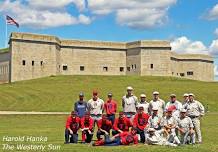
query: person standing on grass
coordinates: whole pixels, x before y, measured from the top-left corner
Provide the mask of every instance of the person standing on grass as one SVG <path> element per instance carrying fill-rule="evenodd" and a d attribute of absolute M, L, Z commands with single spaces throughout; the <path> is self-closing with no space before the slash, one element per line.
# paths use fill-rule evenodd
<path fill-rule="evenodd" d="M 94 130 L 93 126 L 93 122 L 94 123 L 92 118 L 90 117 L 90 113 L 88 112 L 86 112 L 85 116 L 81 119 L 81 123 L 80 126 L 81 124 L 82 136 L 82 143 L 90 143 L 92 139 Z"/>
<path fill-rule="evenodd" d="M 122 112 L 123 111 L 119 112 L 119 117 L 115 119 L 115 121 L 113 125 L 112 135 L 114 135 L 124 132 L 128 132 L 130 127 L 132 127 L 132 124 L 129 119 L 125 117 L 124 113 Z"/>
<path fill-rule="evenodd" d="M 87 111 L 87 103 L 88 102 L 84 101 L 84 94 L 85 93 L 81 92 L 79 94 L 79 99 L 76 103 L 75 101 L 74 107 L 74 111 L 78 113 L 77 114 L 80 118 L 84 117 L 84 116 Z"/>
<path fill-rule="evenodd" d="M 76 115 L 76 112 L 72 111 L 70 116 L 68 117 L 66 122 L 65 137 L 65 144 L 72 143 L 77 143 L 78 141 L 78 132 L 80 125 L 79 126 L 80 122 L 80 118 Z M 69 140 L 70 138 L 70 142 Z"/>
<path fill-rule="evenodd" d="M 180 111 L 182 108 L 182 104 L 176 99 L 176 95 L 175 94 L 171 94 L 170 97 L 170 101 L 168 102 L 167 103 L 165 107 L 165 109 L 171 108 L 173 111 L 172 115 L 177 119 L 180 117 Z"/>
<path fill-rule="evenodd" d="M 132 121 L 134 116 L 136 113 L 136 109 L 138 102 L 138 101 L 137 97 L 133 95 L 133 88 L 130 86 L 128 86 L 127 89 L 127 93 L 124 97 L 123 95 L 122 102 L 122 104 L 124 115 Z"/>
<path fill-rule="evenodd" d="M 102 117 L 103 118 L 99 120 L 97 124 L 98 128 L 97 135 L 97 139 L 100 140 L 101 140 L 101 135 L 110 135 L 110 131 L 112 128 L 112 122 L 109 120 L 108 119 L 106 114 L 103 114 Z"/>
<path fill-rule="evenodd" d="M 143 107 L 144 108 L 144 112 L 148 114 L 149 112 L 149 104 L 146 100 L 146 95 L 145 94 L 141 94 L 140 96 L 140 100 L 138 105 L 137 106 L 137 110 L 139 107 Z"/>
<path fill-rule="evenodd" d="M 149 106 L 150 115 L 152 115 L 152 109 L 153 107 L 157 107 L 158 109 L 158 114 L 161 118 L 163 116 L 165 108 L 165 101 L 161 99 L 160 100 L 159 93 L 158 91 L 154 91 L 153 94 L 153 100 L 150 101 Z"/>
<path fill-rule="evenodd" d="M 202 142 L 202 138 L 200 126 L 200 118 L 203 117 L 205 112 L 204 107 L 200 102 L 194 99 L 195 97 L 196 96 L 192 93 L 190 93 L 189 96 L 189 100 L 187 104 L 187 113 L 188 117 L 190 117 L 193 123 L 194 127 L 197 137 L 198 138 L 197 143 L 201 144 Z"/>
<path fill-rule="evenodd" d="M 140 135 L 140 139 L 142 143 L 144 143 L 146 139 L 145 135 L 146 129 L 148 122 L 148 120 L 150 116 L 146 113 L 144 113 L 144 109 L 143 107 L 139 107 L 138 112 L 135 116 L 133 120 L 133 127 L 137 129 L 137 135 L 138 133 Z"/>
<path fill-rule="evenodd" d="M 112 95 L 113 97 L 112 93 L 108 93 L 108 100 L 105 102 L 104 107 L 105 111 L 107 115 L 108 121 L 109 119 L 112 123 L 112 126 L 114 124 L 115 116 L 117 109 L 117 102 L 116 101 L 112 99 Z"/>
<path fill-rule="evenodd" d="M 186 92 L 183 96 L 183 104 L 182 102 L 183 108 L 187 110 L 187 108 L 189 100 L 189 94 L 187 93 Z"/>
<path fill-rule="evenodd" d="M 92 118 L 94 121 L 94 127 L 96 122 L 97 123 L 98 120 L 100 120 L 104 109 L 104 101 L 98 97 L 98 92 L 94 90 L 93 93 L 93 95 L 92 100 L 91 98 L 88 102 L 88 109 Z"/>

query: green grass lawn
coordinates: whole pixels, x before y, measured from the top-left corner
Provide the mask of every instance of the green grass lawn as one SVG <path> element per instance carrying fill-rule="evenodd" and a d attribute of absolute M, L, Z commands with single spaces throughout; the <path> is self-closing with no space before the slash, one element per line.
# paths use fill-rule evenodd
<path fill-rule="evenodd" d="M 9 84 L 4 84 L 0 85 L 0 110 L 32 111 L 71 111 L 73 103 L 77 100 L 79 91 L 84 91 L 86 100 L 91 99 L 91 94 L 93 89 L 98 89 L 100 93 L 100 98 L 106 99 L 107 93 L 111 91 L 120 106 L 122 96 L 126 93 L 126 86 L 130 85 L 134 87 L 134 93 L 138 96 L 142 93 L 146 93 L 148 100 L 151 100 L 153 91 L 157 89 L 160 93 L 161 99 L 168 100 L 171 93 L 177 94 L 179 100 L 182 100 L 183 93 L 188 92 L 192 92 L 196 95 L 198 100 L 200 101 L 213 112 L 218 111 L 218 106 L 217 102 L 218 98 L 218 82 L 203 82 L 177 78 L 171 77 L 153 77 L 145 76 L 147 77 L 131 76 L 58 76 L 54 77 L 50 77 L 33 80 L 17 82 Z"/>
<path fill-rule="evenodd" d="M 87 145 L 80 144 L 74 145 L 73 144 L 65 145 L 63 144 L 64 140 L 64 133 L 65 121 L 67 116 L 61 115 L 47 115 L 43 116 L 39 115 L 12 115 L 8 116 L 4 115 L 0 115 L 1 124 L 0 127 L 0 151 L 2 151 L 3 145 L 7 143 L 11 145 L 21 144 L 22 143 L 25 145 L 31 144 L 35 145 L 40 144 L 47 145 L 52 144 L 56 146 L 59 145 L 61 149 L 59 151 L 85 152 L 88 151 L 93 152 L 91 151 L 102 152 L 122 152 L 120 151 L 133 152 L 131 151 L 138 152 L 144 151 L 151 152 L 167 151 L 172 152 L 189 152 L 187 151 L 196 152 L 214 152 L 218 151 L 218 120 L 217 115 L 213 114 L 208 114 L 202 119 L 202 123 L 203 145 L 188 146 L 178 147 L 177 148 L 158 146 L 146 146 L 142 145 L 134 146 L 101 147 L 90 147 Z M 3 141 L 3 136 L 41 136 L 49 138 L 47 142 L 9 142 Z"/>

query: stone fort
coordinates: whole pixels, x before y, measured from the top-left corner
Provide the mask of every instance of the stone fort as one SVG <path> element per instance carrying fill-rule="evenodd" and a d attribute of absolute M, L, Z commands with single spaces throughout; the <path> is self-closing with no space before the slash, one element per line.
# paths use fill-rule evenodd
<path fill-rule="evenodd" d="M 172 51 L 171 50 L 170 41 L 154 40 L 145 40 L 130 42 L 113 42 L 101 41 L 79 40 L 68 40 L 60 39 L 54 36 L 25 33 L 12 33 L 9 42 L 9 52 L 0 53 L 0 82 L 2 83 L 33 79 L 55 75 L 124 75 L 155 76 L 169 76 L 180 77 L 204 81 L 213 81 L 214 77 L 213 68 L 213 58 L 207 55 L 191 54 L 178 54 Z"/>

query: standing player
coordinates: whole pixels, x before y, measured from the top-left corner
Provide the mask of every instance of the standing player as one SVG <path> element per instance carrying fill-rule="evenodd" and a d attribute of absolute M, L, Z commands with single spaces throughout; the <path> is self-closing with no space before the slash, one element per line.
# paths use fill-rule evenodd
<path fill-rule="evenodd" d="M 103 112 L 104 108 L 104 101 L 98 97 L 98 93 L 97 91 L 93 91 L 93 95 L 92 100 L 91 98 L 88 102 L 88 109 L 92 118 L 94 121 L 94 127 L 96 122 L 97 124 L 97 121 L 101 119 L 101 116 Z"/>
<path fill-rule="evenodd" d="M 155 91 L 153 93 L 153 100 L 150 101 L 149 106 L 149 111 L 152 112 L 152 108 L 155 107 L 159 108 L 158 109 L 158 114 L 161 118 L 162 117 L 165 109 L 165 101 L 159 98 L 159 92 Z M 152 114 L 151 112 L 150 114 Z"/>
<path fill-rule="evenodd" d="M 98 128 L 97 135 L 97 139 L 100 140 L 101 140 L 101 135 L 110 135 L 110 131 L 112 128 L 112 124 L 110 120 L 108 120 L 107 115 L 103 114 L 102 117 L 103 118 L 99 120 L 97 124 Z"/>
<path fill-rule="evenodd" d="M 69 142 L 69 136 L 70 138 L 70 143 L 77 143 L 78 141 L 78 133 L 80 121 L 80 120 L 79 116 L 78 118 L 75 112 L 73 111 L 72 111 L 70 116 L 67 119 L 66 123 L 65 136 L 65 143 L 68 144 Z"/>
<path fill-rule="evenodd" d="M 133 88 L 129 86 L 128 88 L 127 86 L 127 93 L 124 97 L 123 95 L 122 102 L 123 111 L 125 115 L 125 116 L 131 120 L 131 122 L 133 118 L 136 113 L 136 107 L 138 103 L 138 101 L 137 97 L 133 95 Z"/>
<path fill-rule="evenodd" d="M 202 138 L 200 126 L 200 119 L 203 115 L 204 117 L 204 106 L 198 101 L 193 98 L 195 97 L 193 93 L 190 93 L 189 96 L 189 101 L 187 105 L 187 113 L 188 117 L 190 117 L 193 123 L 195 131 L 197 135 L 198 141 L 197 141 L 200 145 L 202 142 Z"/>
<path fill-rule="evenodd" d="M 135 115 L 133 122 L 133 127 L 137 129 L 137 133 L 140 135 L 140 139 L 142 143 L 144 143 L 146 138 L 145 137 L 145 130 L 147 126 L 149 117 L 151 117 L 146 113 L 144 113 L 144 109 L 143 107 L 139 107 L 138 113 Z"/>
<path fill-rule="evenodd" d="M 87 104 L 85 100 L 84 102 L 84 94 L 82 91 L 79 95 L 79 99 L 76 103 L 75 101 L 74 107 L 74 111 L 78 113 L 77 114 L 80 118 L 84 117 L 84 116 L 87 111 Z"/>
<path fill-rule="evenodd" d="M 119 112 L 119 117 L 115 119 L 115 121 L 113 127 L 112 135 L 114 135 L 124 132 L 128 132 L 130 127 L 132 127 L 132 124 L 128 118 L 126 118 L 123 112 Z"/>
<path fill-rule="evenodd" d="M 108 121 L 109 119 L 112 123 L 112 126 L 114 124 L 115 116 L 117 109 L 117 102 L 116 101 L 112 99 L 112 93 L 108 93 L 108 100 L 105 102 L 104 107 L 105 110 L 107 115 Z"/>
<path fill-rule="evenodd" d="M 180 111 L 182 108 L 182 104 L 176 99 L 176 95 L 175 94 L 171 94 L 170 96 L 170 100 L 166 105 L 165 109 L 169 109 L 169 108 L 173 110 L 173 114 L 172 112 L 173 118 L 174 116 L 177 120 L 178 119 L 180 115 Z"/>
<path fill-rule="evenodd" d="M 137 110 L 139 107 L 143 107 L 144 108 L 144 112 L 148 114 L 149 112 L 149 104 L 146 100 L 146 95 L 145 94 L 141 94 L 140 97 L 140 101 L 138 105 L 137 106 Z"/>
<path fill-rule="evenodd" d="M 90 114 L 88 111 L 82 119 L 81 118 L 81 122 L 82 138 L 82 142 L 85 143 L 90 143 L 92 139 L 94 130 L 93 127 L 93 122 L 94 124 L 92 117 L 91 119 Z"/>

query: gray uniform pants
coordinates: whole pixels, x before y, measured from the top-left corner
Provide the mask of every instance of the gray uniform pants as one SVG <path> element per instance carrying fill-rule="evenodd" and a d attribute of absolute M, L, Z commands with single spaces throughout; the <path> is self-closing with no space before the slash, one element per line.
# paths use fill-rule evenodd
<path fill-rule="evenodd" d="M 198 140 L 198 142 L 202 142 L 202 138 L 200 126 L 200 121 L 199 117 L 197 117 L 192 119 L 191 119 L 193 123 L 194 127 Z"/>

